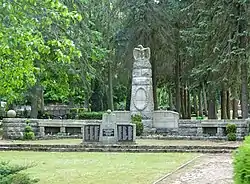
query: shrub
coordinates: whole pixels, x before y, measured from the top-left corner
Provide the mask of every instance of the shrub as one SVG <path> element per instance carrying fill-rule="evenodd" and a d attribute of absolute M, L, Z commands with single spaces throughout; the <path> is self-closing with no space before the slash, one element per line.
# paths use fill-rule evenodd
<path fill-rule="evenodd" d="M 234 154 L 233 167 L 234 165 L 234 183 L 237 184 L 249 184 L 250 182 L 250 136 L 246 137 L 245 136 L 245 140 L 242 145 L 238 148 Z"/>
<path fill-rule="evenodd" d="M 131 117 L 132 120 L 132 124 L 133 122 L 136 126 L 136 136 L 141 136 L 143 132 L 143 128 L 145 128 L 143 126 L 142 119 L 141 115 L 136 114 Z"/>
<path fill-rule="evenodd" d="M 196 120 L 203 120 L 205 118 L 202 116 L 198 116 L 197 115 Z"/>
<path fill-rule="evenodd" d="M 229 141 L 236 141 L 236 132 L 237 128 L 235 124 L 227 124 L 226 129 L 227 137 Z"/>
<path fill-rule="evenodd" d="M 35 179 L 31 179 L 28 175 L 29 174 L 21 173 L 20 172 L 29 168 L 33 166 L 24 166 L 10 165 L 9 162 L 2 162 L 4 161 L 0 162 L 0 183 L 3 184 L 33 184 L 38 182 L 40 180 Z"/>
<path fill-rule="evenodd" d="M 51 119 L 52 118 L 52 114 L 50 112 L 46 111 L 44 112 L 38 111 L 38 115 L 37 118 L 40 119 Z"/>
<path fill-rule="evenodd" d="M 25 131 L 24 135 L 24 139 L 27 140 L 34 140 L 35 139 L 35 135 L 34 132 L 28 132 L 26 133 Z"/>
<path fill-rule="evenodd" d="M 77 117 L 78 113 L 78 109 L 76 108 L 71 108 L 69 113 L 67 115 L 67 119 L 75 119 Z"/>
<path fill-rule="evenodd" d="M 83 113 L 79 113 L 78 116 L 79 119 L 96 119 L 101 120 L 102 118 L 103 113 L 101 112 L 81 112 Z"/>
<path fill-rule="evenodd" d="M 24 131 L 27 133 L 29 132 L 33 132 L 33 128 L 32 130 L 31 126 L 26 126 Z"/>
<path fill-rule="evenodd" d="M 231 133 L 227 134 L 228 141 L 236 141 L 236 134 L 234 133 Z"/>
<path fill-rule="evenodd" d="M 232 133 L 236 133 L 236 130 L 237 128 L 235 124 L 227 124 L 226 129 L 227 134 Z"/>
<path fill-rule="evenodd" d="M 31 127 L 27 125 L 25 128 L 24 133 L 23 139 L 26 140 L 34 140 L 35 139 L 35 135 L 32 128 Z"/>

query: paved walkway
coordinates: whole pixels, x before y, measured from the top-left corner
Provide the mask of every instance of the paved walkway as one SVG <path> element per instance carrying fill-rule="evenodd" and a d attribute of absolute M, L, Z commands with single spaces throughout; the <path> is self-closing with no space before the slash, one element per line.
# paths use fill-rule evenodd
<path fill-rule="evenodd" d="M 204 154 L 199 158 L 185 167 L 174 173 L 166 178 L 162 181 L 157 183 L 158 184 L 233 184 L 233 180 L 232 179 L 233 175 L 232 160 L 232 156 L 229 154 Z"/>

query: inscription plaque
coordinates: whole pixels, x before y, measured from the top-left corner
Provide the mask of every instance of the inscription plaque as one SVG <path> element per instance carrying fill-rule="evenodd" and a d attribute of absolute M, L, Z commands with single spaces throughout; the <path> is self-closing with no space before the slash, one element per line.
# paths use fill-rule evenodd
<path fill-rule="evenodd" d="M 114 136 L 114 129 L 103 129 L 103 136 Z"/>
<path fill-rule="evenodd" d="M 88 141 L 92 142 L 92 141 L 96 142 L 94 141 L 99 141 L 99 135 L 100 125 L 86 125 L 84 131 L 84 141 L 85 141 L 89 142 Z"/>
<path fill-rule="evenodd" d="M 118 125 L 118 141 L 133 141 L 133 129 L 132 125 Z"/>

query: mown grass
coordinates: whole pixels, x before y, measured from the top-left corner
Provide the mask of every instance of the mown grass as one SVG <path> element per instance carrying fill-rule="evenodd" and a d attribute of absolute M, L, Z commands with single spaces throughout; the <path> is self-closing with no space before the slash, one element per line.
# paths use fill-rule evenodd
<path fill-rule="evenodd" d="M 27 170 L 26 172 L 30 173 L 31 177 L 38 178 L 40 179 L 39 184 L 66 184 L 73 183 L 94 184 L 98 183 L 103 184 L 144 184 L 151 183 L 180 166 L 184 163 L 198 155 L 199 154 L 183 153 L 81 153 L 77 152 L 73 153 L 47 152 L 26 152 L 9 151 L 5 152 L 0 152 L 0 161 L 9 161 L 14 164 L 28 164 L 35 163 L 34 167 Z"/>

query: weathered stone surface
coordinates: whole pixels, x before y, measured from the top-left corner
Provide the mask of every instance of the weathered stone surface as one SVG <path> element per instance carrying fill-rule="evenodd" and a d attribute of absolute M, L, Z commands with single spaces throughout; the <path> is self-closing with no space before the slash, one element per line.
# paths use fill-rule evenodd
<path fill-rule="evenodd" d="M 100 143 L 107 144 L 113 144 L 117 143 L 118 140 L 117 139 L 118 135 L 117 134 L 116 117 L 117 116 L 113 113 L 104 113 L 102 118 L 102 122 L 100 126 Z"/>
<path fill-rule="evenodd" d="M 36 119 L 15 118 L 5 118 L 2 123 L 3 129 L 3 138 L 6 139 L 22 139 L 24 131 L 25 126 L 29 125 L 30 126 L 31 126 L 35 134 L 38 138 L 47 136 L 49 136 L 45 134 L 45 130 L 49 128 L 58 127 L 60 131 L 60 133 L 65 134 L 66 134 L 66 130 L 68 126 L 69 127 L 81 128 L 82 130 L 83 124 L 96 124 L 100 125 L 101 121 L 102 120 L 56 120 Z"/>
<path fill-rule="evenodd" d="M 110 112 L 103 114 L 102 123 L 97 126 L 98 125 L 90 124 L 84 124 L 83 127 L 84 128 L 83 135 L 83 144 L 95 143 L 102 144 L 115 144 L 123 142 L 128 142 L 132 143 L 135 142 L 136 134 L 136 129 L 135 125 L 130 122 L 131 121 L 131 117 L 130 112 L 124 111 L 117 111 L 115 112 Z"/>
<path fill-rule="evenodd" d="M 16 116 L 16 112 L 13 110 L 9 110 L 7 113 L 7 117 L 11 118 L 15 118 Z"/>
<path fill-rule="evenodd" d="M 114 111 L 114 113 L 116 116 L 116 122 L 119 123 L 131 123 L 131 115 L 130 111 Z"/>
<path fill-rule="evenodd" d="M 163 127 L 155 128 L 157 133 L 167 136 L 173 136 L 185 138 L 192 137 L 192 139 L 201 139 L 205 138 L 222 139 L 226 139 L 225 128 L 228 123 L 236 124 L 237 128 L 236 136 L 238 140 L 241 140 L 244 136 L 248 135 L 249 125 L 249 120 L 214 120 L 210 121 L 204 120 L 178 120 L 178 128 L 164 127 L 165 125 L 163 121 Z M 60 137 L 71 137 L 67 133 L 67 129 L 71 128 L 76 128 L 80 133 L 79 128 L 81 131 L 84 138 L 84 127 L 88 125 L 92 126 L 100 126 L 102 121 L 100 120 L 55 120 L 33 119 L 7 118 L 2 120 L 3 136 L 4 139 L 21 139 L 23 135 L 25 126 L 30 125 L 32 128 L 37 138 L 55 138 L 55 135 L 46 135 L 44 131 L 50 128 L 57 128 L 60 133 Z M 121 128 L 117 132 L 117 140 L 125 140 L 127 139 L 131 141 L 131 137 L 133 133 L 133 143 L 135 140 L 135 125 L 130 123 L 130 113 L 125 111 L 124 112 L 116 113 L 118 114 L 114 120 L 116 122 L 117 128 L 118 124 Z M 212 128 L 216 130 L 215 135 L 210 136 L 206 134 L 206 128 Z M 92 138 L 97 137 L 101 133 L 97 130 L 91 130 L 91 134 Z M 144 123 L 147 127 L 151 125 L 151 118 L 147 119 L 144 119 Z M 169 117 L 167 112 L 165 115 L 160 113 L 164 120 L 166 114 L 166 121 Z M 104 132 L 107 136 L 108 131 Z M 113 130 L 108 133 L 112 134 Z M 122 126 L 126 127 L 124 130 Z M 131 128 L 128 127 L 133 127 L 133 131 Z M 123 133 L 126 132 L 126 135 Z"/>
<path fill-rule="evenodd" d="M 212 128 L 216 129 L 215 135 L 213 136 L 220 137 L 224 137 L 226 136 L 225 131 L 227 124 L 234 124 L 237 126 L 237 130 L 236 135 L 238 139 L 240 139 L 244 137 L 246 135 L 248 135 L 248 130 L 249 124 L 248 120 L 179 120 L 179 125 L 178 134 L 182 136 L 205 136 L 203 137 L 210 136 L 205 132 L 210 130 L 208 129 L 210 128 L 212 132 Z"/>
<path fill-rule="evenodd" d="M 159 111 L 154 111 L 153 120 L 153 127 L 159 129 L 165 128 L 172 129 L 178 129 L 179 115 L 177 112 L 170 111 L 158 110 Z"/>
<path fill-rule="evenodd" d="M 152 73 L 150 61 L 149 62 L 150 56 L 150 49 L 148 48 L 144 48 L 141 46 L 137 46 L 139 47 L 134 49 L 133 54 L 135 60 L 133 65 L 132 80 L 132 87 L 131 96 L 130 111 L 132 115 L 135 114 L 141 114 L 142 116 L 142 122 L 144 126 L 145 130 L 153 128 L 153 113 L 154 107 L 153 96 L 152 77 Z"/>

